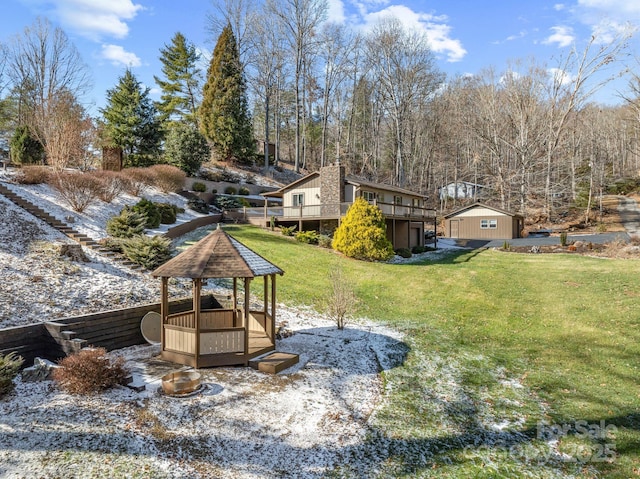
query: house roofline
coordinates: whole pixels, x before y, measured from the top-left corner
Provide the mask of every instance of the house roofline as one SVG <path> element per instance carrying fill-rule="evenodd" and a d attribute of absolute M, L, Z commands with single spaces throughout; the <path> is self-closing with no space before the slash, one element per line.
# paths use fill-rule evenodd
<path fill-rule="evenodd" d="M 444 216 L 444 219 L 448 219 L 453 216 L 457 215 L 463 212 L 471 209 L 477 207 L 483 207 L 512 217 L 523 218 L 524 220 L 524 216 L 520 214 L 514 213 L 495 207 L 480 202 L 476 202 L 472 204 L 458 209 Z"/>

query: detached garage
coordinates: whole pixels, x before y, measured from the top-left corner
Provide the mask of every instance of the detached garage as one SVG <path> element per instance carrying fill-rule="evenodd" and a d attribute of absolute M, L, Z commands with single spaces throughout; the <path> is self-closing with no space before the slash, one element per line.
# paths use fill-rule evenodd
<path fill-rule="evenodd" d="M 524 226 L 524 217 L 520 215 L 512 213 L 480 203 L 475 203 L 455 211 L 445 216 L 445 236 L 452 238 L 469 239 L 511 239 L 521 237 Z"/>

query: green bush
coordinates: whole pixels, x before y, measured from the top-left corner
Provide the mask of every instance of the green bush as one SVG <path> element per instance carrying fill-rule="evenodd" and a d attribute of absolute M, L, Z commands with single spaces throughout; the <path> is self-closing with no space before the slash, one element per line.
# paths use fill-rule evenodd
<path fill-rule="evenodd" d="M 193 176 L 198 172 L 203 162 L 209 158 L 210 154 L 210 149 L 204 136 L 195 128 L 180 124 L 174 124 L 166 135 L 164 147 L 164 157 L 166 162 L 179 168 L 188 175 Z"/>
<path fill-rule="evenodd" d="M 410 258 L 412 257 L 412 253 L 410 249 L 406 248 L 400 248 L 396 250 L 395 249 L 395 254 L 402 257 L 403 258 Z"/>
<path fill-rule="evenodd" d="M 241 195 L 245 196 L 250 195 L 250 190 L 246 187 L 240 187 L 238 190 L 238 194 Z"/>
<path fill-rule="evenodd" d="M 10 141 L 10 146 L 11 162 L 23 165 L 41 163 L 44 156 L 44 149 L 42 145 L 31 133 L 29 127 L 22 125 L 17 127 Z"/>
<path fill-rule="evenodd" d="M 295 237 L 296 241 L 303 243 L 310 244 L 318 244 L 319 238 L 319 234 L 315 231 L 311 230 L 309 231 L 300 231 L 295 233 Z"/>
<path fill-rule="evenodd" d="M 60 368 L 54 369 L 53 378 L 63 390 L 71 394 L 90 394 L 102 391 L 123 383 L 129 374 L 122 357 L 112 360 L 108 356 L 105 348 L 86 348 L 61 360 L 59 364 Z"/>
<path fill-rule="evenodd" d="M 207 188 L 207 187 L 204 183 L 200 182 L 193 182 L 192 186 L 192 190 L 195 192 L 202 192 L 202 193 L 206 192 Z"/>
<path fill-rule="evenodd" d="M 132 207 L 133 211 L 141 214 L 145 218 L 146 222 L 146 227 L 152 229 L 156 228 L 160 225 L 161 219 L 161 214 L 156 205 L 156 204 L 144 198 L 137 203 Z"/>
<path fill-rule="evenodd" d="M 203 214 L 208 214 L 210 210 L 208 204 L 203 200 L 199 198 L 192 198 L 188 200 L 187 207 L 190 209 Z"/>
<path fill-rule="evenodd" d="M 296 225 L 289 227 L 281 227 L 281 231 L 282 235 L 287 236 L 293 236 Z"/>
<path fill-rule="evenodd" d="M 109 235 L 116 238 L 131 238 L 131 237 L 143 234 L 145 230 L 146 218 L 141 214 L 125 207 L 118 216 L 115 216 L 109 219 L 106 224 L 106 230 Z"/>
<path fill-rule="evenodd" d="M 321 247 L 331 249 L 332 239 L 329 235 L 321 234 L 318 237 L 318 245 Z"/>
<path fill-rule="evenodd" d="M 4 396 L 13 390 L 14 386 L 13 380 L 17 376 L 24 361 L 22 357 L 17 355 L 13 352 L 6 355 L 0 355 L 0 398 Z"/>
<path fill-rule="evenodd" d="M 419 254 L 423 253 L 427 250 L 425 246 L 413 246 L 411 250 L 412 254 Z"/>
<path fill-rule="evenodd" d="M 160 214 L 160 224 L 174 224 L 177 219 L 177 208 L 175 205 L 167 203 L 154 203 Z"/>
<path fill-rule="evenodd" d="M 224 191 L 225 194 L 231 195 L 235 195 L 237 192 L 236 188 L 232 186 L 227 186 Z"/>
<path fill-rule="evenodd" d="M 386 227 L 384 218 L 379 208 L 370 204 L 362 197 L 358 197 L 350 207 L 335 233 L 332 244 L 333 248 L 351 258 L 370 261 L 386 261 L 394 255 L 393 246 L 386 236 Z"/>
<path fill-rule="evenodd" d="M 98 241 L 99 244 L 110 251 L 119 253 L 123 253 L 123 246 L 122 248 L 123 241 L 127 238 L 110 237 L 106 237 L 108 238 L 103 238 Z"/>
<path fill-rule="evenodd" d="M 219 209 L 224 210 L 239 208 L 244 205 L 235 197 L 223 196 L 219 195 L 215 197 L 214 203 Z"/>
<path fill-rule="evenodd" d="M 560 235 L 560 243 L 563 247 L 567 246 L 567 233 L 565 232 L 561 232 Z"/>
<path fill-rule="evenodd" d="M 123 252 L 127 258 L 133 262 L 142 266 L 150 270 L 154 269 L 161 265 L 170 259 L 172 255 L 171 240 L 162 236 L 153 236 L 153 237 L 141 235 L 127 239 L 123 243 Z"/>

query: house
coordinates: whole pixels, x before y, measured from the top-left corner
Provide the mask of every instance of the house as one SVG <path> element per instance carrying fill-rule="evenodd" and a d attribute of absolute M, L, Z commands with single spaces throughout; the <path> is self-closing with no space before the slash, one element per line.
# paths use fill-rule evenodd
<path fill-rule="evenodd" d="M 269 208 L 269 212 L 265 211 L 265 218 L 274 216 L 280 226 L 297 226 L 298 230 L 312 230 L 331 233 L 336 229 L 349 207 L 357 197 L 362 197 L 379 207 L 385 218 L 387 229 L 387 236 L 395 249 L 424 246 L 425 236 L 425 221 L 433 225 L 435 221 L 435 210 L 425 207 L 425 196 L 402 188 L 365 181 L 345 174 L 345 168 L 338 163 L 324 167 L 274 192 L 262 194 L 268 198 L 282 198 L 282 208 Z"/>
<path fill-rule="evenodd" d="M 524 222 L 523 216 L 477 202 L 471 205 L 461 208 L 445 216 L 445 236 L 452 238 L 471 239 L 510 239 L 522 237 Z"/>
<path fill-rule="evenodd" d="M 445 200 L 446 198 L 467 199 L 476 199 L 482 195 L 486 187 L 482 185 L 465 181 L 456 181 L 439 188 L 439 194 L 440 200 Z"/>

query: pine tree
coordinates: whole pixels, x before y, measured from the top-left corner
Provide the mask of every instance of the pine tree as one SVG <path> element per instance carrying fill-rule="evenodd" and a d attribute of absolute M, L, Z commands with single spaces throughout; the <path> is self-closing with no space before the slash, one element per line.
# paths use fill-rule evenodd
<path fill-rule="evenodd" d="M 169 164 L 176 166 L 190 176 L 195 175 L 201 167 L 202 163 L 208 159 L 210 154 L 210 149 L 204 136 L 197 130 L 188 125 L 176 124 L 167 133 L 164 146 L 164 161 Z"/>
<path fill-rule="evenodd" d="M 40 142 L 32 136 L 28 126 L 23 125 L 18 127 L 17 127 L 11 140 L 10 144 L 11 160 L 16 163 L 21 165 L 41 163 L 44 155 L 44 150 Z"/>
<path fill-rule="evenodd" d="M 362 197 L 358 197 L 350 207 L 335 233 L 332 245 L 334 249 L 352 258 L 371 261 L 383 261 L 392 257 L 394 253 L 392 245 L 386 235 L 386 225 L 382 213 L 378 207 L 370 204 Z"/>
<path fill-rule="evenodd" d="M 197 109 L 199 101 L 198 97 L 200 89 L 201 73 L 197 66 L 200 56 L 193 44 L 187 41 L 181 33 L 177 32 L 174 36 L 171 44 L 160 50 L 160 60 L 163 64 L 162 71 L 165 78 L 153 77 L 162 91 L 161 100 L 156 106 L 160 113 L 160 121 L 164 124 L 177 122 L 186 123 L 198 129 Z"/>
<path fill-rule="evenodd" d="M 157 111 L 149 97 L 149 88 L 143 89 L 141 84 L 128 68 L 116 87 L 107 91 L 107 106 L 100 110 L 104 118 L 103 131 L 102 130 L 103 141 L 109 145 L 122 148 L 124 155 L 124 166 L 129 167 L 139 167 L 148 166 L 154 163 L 159 154 L 162 137 Z"/>
<path fill-rule="evenodd" d="M 239 57 L 237 44 L 230 25 L 226 26 L 218 39 L 207 74 L 207 81 L 204 87 L 202 104 L 200 108 L 200 123 L 202 132 L 212 145 L 215 152 L 225 160 L 249 161 L 254 148 L 253 133 L 248 108 L 246 85 Z"/>

